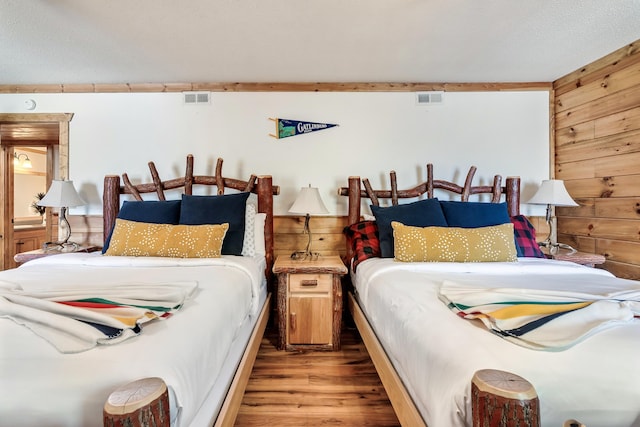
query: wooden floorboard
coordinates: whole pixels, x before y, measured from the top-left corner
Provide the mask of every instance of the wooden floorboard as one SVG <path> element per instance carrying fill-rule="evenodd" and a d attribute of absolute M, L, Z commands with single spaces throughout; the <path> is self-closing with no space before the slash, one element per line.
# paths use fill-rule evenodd
<path fill-rule="evenodd" d="M 267 426 L 290 427 L 318 426 L 387 427 L 400 425 L 370 358 L 355 328 L 347 327 L 342 330 L 342 349 L 335 352 L 286 352 L 276 350 L 277 331 L 270 327 L 265 333 L 238 415 L 235 425 L 239 427 Z"/>

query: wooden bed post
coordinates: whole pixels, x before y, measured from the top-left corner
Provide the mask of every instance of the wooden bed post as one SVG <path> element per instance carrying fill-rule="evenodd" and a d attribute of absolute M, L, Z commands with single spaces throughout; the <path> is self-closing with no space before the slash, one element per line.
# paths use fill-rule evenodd
<path fill-rule="evenodd" d="M 279 193 L 279 189 L 274 189 L 272 182 L 272 176 L 266 175 L 268 176 L 260 176 L 257 181 L 257 187 L 256 191 L 258 198 L 258 212 L 267 214 L 266 215 L 264 235 L 265 239 L 266 269 L 266 275 L 268 283 L 270 282 L 272 271 L 271 271 L 274 261 L 274 241 L 273 218 L 273 195 Z"/>
<path fill-rule="evenodd" d="M 505 191 L 505 195 L 508 208 L 509 212 L 509 216 L 514 216 L 519 215 L 520 199 L 520 177 L 507 177 L 506 182 Z"/>
<path fill-rule="evenodd" d="M 103 198 L 103 243 L 106 243 L 106 239 L 107 239 L 112 230 L 119 212 L 120 202 L 120 177 L 116 175 L 108 175 L 104 177 Z"/>
<path fill-rule="evenodd" d="M 471 391 L 471 400 L 473 419 L 473 427 L 540 427 L 539 401 L 534 387 L 522 377 L 509 372 L 491 369 L 484 369 L 476 372 L 472 380 Z"/>
<path fill-rule="evenodd" d="M 141 379 L 127 384 L 112 392 L 104 406 L 103 415 L 103 426 L 108 427 L 170 427 L 170 421 L 169 400 L 167 386 L 161 378 L 152 377 Z"/>

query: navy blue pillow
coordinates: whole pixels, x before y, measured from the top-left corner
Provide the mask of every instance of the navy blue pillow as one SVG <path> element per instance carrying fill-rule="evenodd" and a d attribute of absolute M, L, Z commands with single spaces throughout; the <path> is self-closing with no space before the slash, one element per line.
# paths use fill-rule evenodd
<path fill-rule="evenodd" d="M 378 225 L 380 244 L 381 257 L 386 258 L 390 258 L 394 257 L 394 246 L 393 231 L 391 225 L 391 221 L 397 221 L 405 225 L 422 227 L 431 226 L 448 226 L 439 202 L 437 198 L 432 198 L 409 203 L 386 207 L 382 207 L 371 205 L 371 209 Z"/>
<path fill-rule="evenodd" d="M 203 196 L 183 195 L 179 223 L 189 225 L 216 224 L 229 223 L 229 228 L 224 239 L 221 253 L 224 255 L 241 255 L 243 246 L 245 227 L 245 218 L 246 202 L 249 196 L 248 192 L 230 194 L 213 196 Z"/>
<path fill-rule="evenodd" d="M 499 225 L 511 222 L 509 216 L 506 203 L 463 202 L 457 201 L 440 201 L 441 206 L 448 226 L 453 227 L 472 228 Z"/>
<path fill-rule="evenodd" d="M 164 224 L 171 224 L 175 225 L 179 223 L 180 216 L 181 200 L 171 200 L 169 201 L 124 201 L 122 206 L 118 214 L 117 218 L 133 221 L 149 223 Z M 109 233 L 104 245 L 102 252 L 104 254 L 109 246 L 113 229 Z"/>

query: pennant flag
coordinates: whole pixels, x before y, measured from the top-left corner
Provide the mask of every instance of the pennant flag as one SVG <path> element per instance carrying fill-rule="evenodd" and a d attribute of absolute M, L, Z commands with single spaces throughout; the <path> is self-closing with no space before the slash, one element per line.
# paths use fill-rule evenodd
<path fill-rule="evenodd" d="M 279 139 L 298 135 L 326 129 L 337 126 L 337 124 L 319 123 L 285 119 L 273 118 L 269 119 L 276 122 L 276 134 L 268 134 L 271 136 Z"/>

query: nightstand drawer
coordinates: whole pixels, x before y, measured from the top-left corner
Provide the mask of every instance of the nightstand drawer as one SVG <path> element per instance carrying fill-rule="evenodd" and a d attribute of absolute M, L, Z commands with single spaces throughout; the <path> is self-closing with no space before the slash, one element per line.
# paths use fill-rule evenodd
<path fill-rule="evenodd" d="M 289 274 L 289 292 L 298 292 L 329 293 L 332 288 L 333 274 Z"/>

